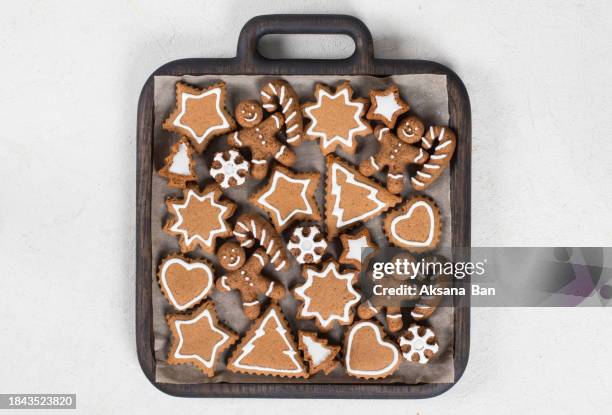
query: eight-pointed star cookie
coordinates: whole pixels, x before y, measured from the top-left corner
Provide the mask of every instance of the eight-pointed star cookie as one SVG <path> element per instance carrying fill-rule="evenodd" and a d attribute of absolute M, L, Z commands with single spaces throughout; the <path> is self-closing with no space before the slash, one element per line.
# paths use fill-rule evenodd
<path fill-rule="evenodd" d="M 366 227 L 355 233 L 350 234 L 346 233 L 339 236 L 342 244 L 343 249 L 339 259 L 340 263 L 354 266 L 357 270 L 361 270 L 362 264 L 362 258 L 365 259 L 378 247 L 372 240 L 368 230 Z"/>
<path fill-rule="evenodd" d="M 391 85 L 390 87 L 384 90 L 373 90 L 369 93 L 371 105 L 366 115 L 366 119 L 382 121 L 388 128 L 393 128 L 399 116 L 409 110 L 409 105 L 401 99 L 399 88 L 395 85 Z"/>
<path fill-rule="evenodd" d="M 267 183 L 250 198 L 251 202 L 266 211 L 276 229 L 280 232 L 295 220 L 320 220 L 320 212 L 314 194 L 319 185 L 320 173 L 296 173 L 284 167 L 277 165 Z"/>
<path fill-rule="evenodd" d="M 320 139 L 319 143 L 322 153 L 326 155 L 334 151 L 339 146 L 349 153 L 354 154 L 357 147 L 356 137 L 369 135 L 372 131 L 370 124 L 364 117 L 368 104 L 368 100 L 361 98 L 352 98 L 353 91 L 348 82 L 344 82 L 338 86 L 334 92 L 328 87 L 320 83 L 316 85 L 314 94 L 316 102 L 304 104 L 303 109 L 303 114 L 311 120 L 306 129 L 306 135 L 308 139 L 313 140 Z"/>
<path fill-rule="evenodd" d="M 179 237 L 180 250 L 185 253 L 195 250 L 199 246 L 205 253 L 214 253 L 216 238 L 231 236 L 232 231 L 226 220 L 234 213 L 236 205 L 230 201 L 221 199 L 221 190 L 216 183 L 206 186 L 202 192 L 198 192 L 197 187 L 193 186 L 183 190 L 183 199 L 170 198 L 165 202 L 171 217 L 164 226 L 164 231 L 171 235 Z"/>
<path fill-rule="evenodd" d="M 172 335 L 171 345 L 166 362 L 170 364 L 193 364 L 205 374 L 210 377 L 214 375 L 214 367 L 221 354 L 237 340 L 237 336 L 219 322 L 212 302 L 207 301 L 190 314 L 175 314 L 166 316 L 167 323 Z"/>
<path fill-rule="evenodd" d="M 164 129 L 178 133 L 189 138 L 196 150 L 200 153 L 205 149 L 211 139 L 216 136 L 222 135 L 235 129 L 236 125 L 234 120 L 230 114 L 225 108 L 226 86 L 224 82 L 220 82 L 203 89 L 198 88 L 179 82 L 176 86 L 176 107 L 163 124 Z"/>
<path fill-rule="evenodd" d="M 297 319 L 314 319 L 318 328 L 323 331 L 328 331 L 333 328 L 334 322 L 343 325 L 351 325 L 354 315 L 354 307 L 359 301 L 361 296 L 353 286 L 357 281 L 358 273 L 353 271 L 340 272 L 338 263 L 332 260 L 327 260 L 320 270 L 311 266 L 305 266 L 302 273 L 306 283 L 294 288 L 294 295 L 296 299 L 303 302 L 297 310 Z"/>

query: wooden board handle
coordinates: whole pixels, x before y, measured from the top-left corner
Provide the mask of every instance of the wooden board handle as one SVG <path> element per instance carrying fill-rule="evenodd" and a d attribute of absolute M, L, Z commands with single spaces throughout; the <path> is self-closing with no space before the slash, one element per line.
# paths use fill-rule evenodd
<path fill-rule="evenodd" d="M 259 40 L 264 36 L 270 34 L 330 34 L 347 35 L 351 37 L 355 44 L 355 51 L 351 56 L 345 59 L 330 60 L 334 62 L 344 62 L 348 65 L 353 66 L 368 67 L 373 59 L 373 43 L 371 33 L 362 21 L 352 16 L 347 15 L 323 14 L 277 14 L 257 16 L 248 21 L 241 30 L 238 41 L 237 52 L 237 57 L 245 66 L 273 60 L 264 57 L 259 53 L 257 48 Z"/>

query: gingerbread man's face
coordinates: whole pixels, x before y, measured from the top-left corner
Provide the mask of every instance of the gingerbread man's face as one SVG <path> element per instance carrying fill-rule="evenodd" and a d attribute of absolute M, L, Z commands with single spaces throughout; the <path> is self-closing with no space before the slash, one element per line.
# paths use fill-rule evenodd
<path fill-rule="evenodd" d="M 412 144 L 420 141 L 423 136 L 424 132 L 424 125 L 418 117 L 414 116 L 409 116 L 402 119 L 399 123 L 396 130 L 396 134 L 398 138 L 407 143 Z"/>
<path fill-rule="evenodd" d="M 245 250 L 236 242 L 225 242 L 219 249 L 217 255 L 220 265 L 225 269 L 229 271 L 234 271 L 240 269 L 244 264 L 246 260 Z"/>
<path fill-rule="evenodd" d="M 252 100 L 247 100 L 239 103 L 235 111 L 235 116 L 237 121 L 239 125 L 245 128 L 250 128 L 255 126 L 259 124 L 263 119 L 263 109 L 261 105 L 256 101 Z"/>

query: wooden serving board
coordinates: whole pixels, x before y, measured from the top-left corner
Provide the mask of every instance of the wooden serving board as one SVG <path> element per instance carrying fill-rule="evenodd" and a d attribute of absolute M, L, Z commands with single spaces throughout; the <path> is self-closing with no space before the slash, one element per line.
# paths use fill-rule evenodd
<path fill-rule="evenodd" d="M 292 383 L 261 383 L 213 383 L 181 384 L 156 382 L 156 361 L 153 344 L 152 282 L 151 191 L 154 171 L 153 152 L 154 102 L 154 80 L 155 76 L 212 75 L 345 75 L 366 75 L 383 77 L 392 75 L 419 74 L 445 75 L 447 80 L 449 126 L 456 131 L 458 138 L 457 149 L 450 167 L 450 192 L 452 225 L 451 248 L 470 247 L 471 135 L 471 120 L 469 99 L 464 85 L 455 73 L 444 66 L 431 61 L 376 59 L 373 54 L 373 42 L 370 32 L 362 22 L 354 17 L 342 15 L 269 15 L 255 17 L 245 24 L 239 37 L 236 57 L 220 59 L 208 58 L 187 59 L 171 62 L 159 68 L 149 77 L 142 90 L 138 106 L 137 145 L 136 262 L 136 337 L 139 362 L 148 379 L 159 389 L 172 395 L 191 397 L 263 397 L 286 398 L 423 398 L 438 395 L 453 386 L 465 371 L 469 353 L 470 301 L 468 296 L 453 297 L 454 317 L 454 383 L 399 384 L 395 383 L 324 384 Z M 350 36 L 355 42 L 355 52 L 349 58 L 334 60 L 311 60 L 301 59 L 281 60 L 264 58 L 256 49 L 260 38 L 268 34 L 341 34 Z M 464 256 L 469 250 L 461 249 Z M 453 260 L 466 260 L 455 256 Z"/>

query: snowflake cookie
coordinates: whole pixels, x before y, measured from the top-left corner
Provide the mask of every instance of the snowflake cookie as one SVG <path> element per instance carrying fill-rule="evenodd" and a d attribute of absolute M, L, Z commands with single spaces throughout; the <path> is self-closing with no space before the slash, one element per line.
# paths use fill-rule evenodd
<path fill-rule="evenodd" d="M 399 339 L 399 344 L 405 359 L 411 362 L 425 364 L 438 352 L 439 346 L 435 334 L 431 328 L 422 325 L 412 324 L 404 334 Z"/>
<path fill-rule="evenodd" d="M 210 173 L 215 180 L 224 190 L 234 186 L 239 186 L 245 183 L 245 182 L 250 170 L 250 165 L 239 152 L 238 150 L 232 149 L 226 151 L 216 153 L 211 164 Z"/>
<path fill-rule="evenodd" d="M 309 263 L 319 263 L 327 247 L 327 243 L 323 235 L 318 227 L 314 225 L 310 226 L 299 226 L 294 229 L 287 245 L 287 249 L 294 255 L 298 263 L 302 264 Z"/>

